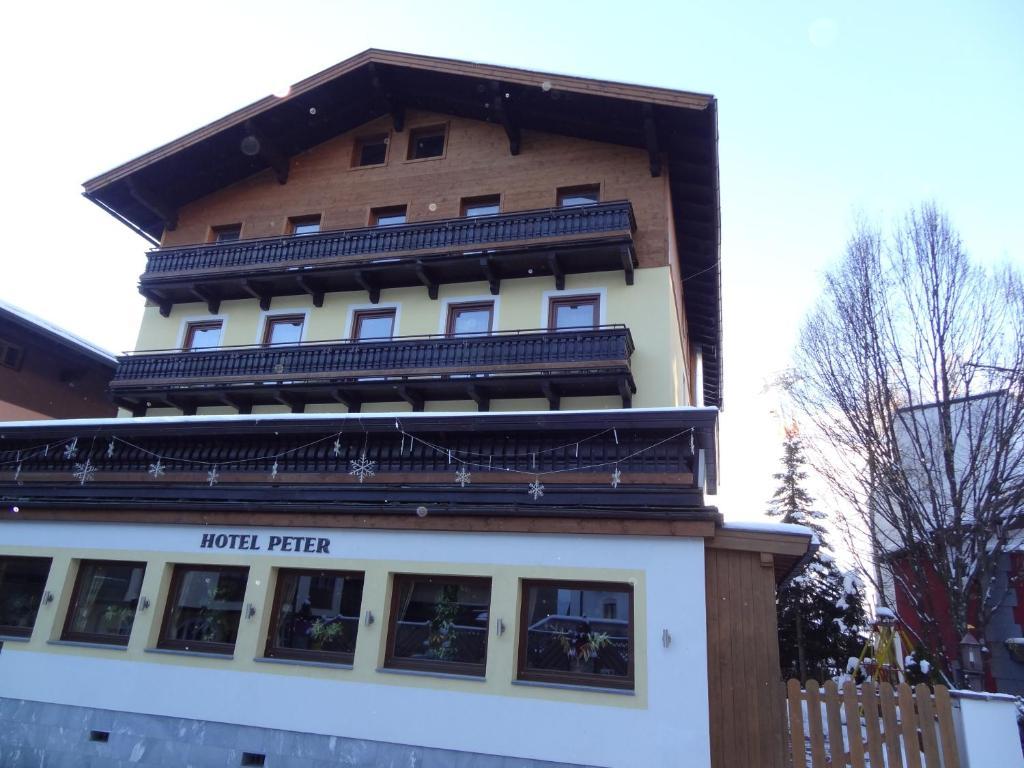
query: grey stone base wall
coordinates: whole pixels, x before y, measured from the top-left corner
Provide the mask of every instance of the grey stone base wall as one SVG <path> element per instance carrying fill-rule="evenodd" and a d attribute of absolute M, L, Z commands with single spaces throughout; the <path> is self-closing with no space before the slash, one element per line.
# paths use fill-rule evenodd
<path fill-rule="evenodd" d="M 246 765 L 263 765 L 267 768 L 325 768 L 332 766 L 359 768 L 584 768 L 566 764 L 411 746 L 401 744 L 234 725 L 223 723 L 129 713 L 13 699 L 0 698 L 0 766 L 7 768 L 120 768 L 127 766 L 167 766 L 175 768 L 233 768 Z"/>

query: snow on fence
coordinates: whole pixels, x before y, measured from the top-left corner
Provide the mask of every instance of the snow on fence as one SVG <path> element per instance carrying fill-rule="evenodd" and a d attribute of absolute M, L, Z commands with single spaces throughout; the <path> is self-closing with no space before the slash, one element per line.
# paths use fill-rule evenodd
<path fill-rule="evenodd" d="M 947 687 L 936 685 L 933 693 L 925 684 L 912 688 L 904 683 L 894 687 L 888 683 L 865 683 L 859 686 L 847 681 L 841 691 L 835 682 L 829 680 L 822 688 L 815 680 L 808 680 L 804 690 L 797 679 L 790 679 L 787 685 L 790 750 L 793 768 L 960 768 L 950 695 Z"/>

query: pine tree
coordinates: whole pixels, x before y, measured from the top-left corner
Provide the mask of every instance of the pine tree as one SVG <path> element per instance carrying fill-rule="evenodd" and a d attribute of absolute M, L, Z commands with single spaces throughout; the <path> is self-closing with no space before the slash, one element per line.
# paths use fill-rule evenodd
<path fill-rule="evenodd" d="M 811 528 L 817 536 L 819 547 L 804 570 L 780 588 L 777 597 L 780 661 L 784 678 L 797 677 L 802 681 L 813 678 L 823 681 L 846 672 L 848 658 L 859 654 L 864 641 L 859 632 L 865 628 L 866 619 L 860 582 L 853 574 L 839 571 L 829 547 L 824 513 L 813 508 L 813 500 L 803 486 L 808 474 L 804 469 L 806 463 L 798 430 L 794 425 L 786 430 L 781 472 L 772 475 L 780 483 L 769 504 L 768 515 L 785 523 L 798 524 Z"/>

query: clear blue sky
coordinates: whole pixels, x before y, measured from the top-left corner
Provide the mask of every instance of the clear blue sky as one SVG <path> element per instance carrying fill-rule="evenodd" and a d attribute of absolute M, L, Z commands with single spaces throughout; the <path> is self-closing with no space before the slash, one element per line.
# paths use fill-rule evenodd
<path fill-rule="evenodd" d="M 970 251 L 984 262 L 1024 264 L 1024 2 L 727 2 L 424 3 L 228 2 L 19 4 L 5 13 L 0 59 L 5 75 L 3 213 L 7 216 L 0 296 L 116 351 L 132 347 L 143 301 L 134 288 L 144 263 L 145 242 L 79 196 L 81 181 L 359 51 L 376 47 L 714 93 L 719 101 L 725 336 L 726 409 L 722 423 L 722 510 L 732 519 L 757 517 L 772 490 L 781 438 L 773 395 L 762 392 L 765 381 L 786 366 L 801 318 L 817 296 L 822 271 L 840 255 L 856 210 L 888 220 L 925 198 L 934 198 L 950 212 Z"/>

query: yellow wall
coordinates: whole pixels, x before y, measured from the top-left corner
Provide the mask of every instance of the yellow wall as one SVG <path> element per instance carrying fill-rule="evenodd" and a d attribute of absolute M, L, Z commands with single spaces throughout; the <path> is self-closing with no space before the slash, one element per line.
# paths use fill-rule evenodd
<path fill-rule="evenodd" d="M 27 650 L 67 657 L 82 656 L 163 664 L 368 683 L 438 689 L 635 708 L 647 707 L 646 624 L 645 580 L 643 571 L 624 569 L 436 563 L 317 558 L 315 562 L 297 562 L 294 557 L 260 556 L 222 552 L 215 554 L 180 554 L 131 552 L 103 549 L 85 549 L 73 552 L 35 547 L 2 547 L 0 554 L 53 558 L 46 589 L 56 597 L 52 603 L 40 607 L 30 641 L 8 640 L 3 653 Z M 520 608 L 519 580 L 535 578 L 632 583 L 634 594 L 635 689 L 630 696 L 597 690 L 514 685 Z M 499 637 L 491 620 L 487 650 L 486 677 L 481 680 L 466 680 L 444 675 L 410 675 L 380 670 L 384 657 L 392 574 L 398 573 L 467 575 L 489 577 L 492 581 L 490 616 L 503 619 L 507 631 Z M 370 627 L 361 621 L 352 668 L 255 661 L 264 655 L 276 569 L 287 567 L 364 571 L 365 577 L 360 616 L 371 610 L 376 619 Z M 158 640 L 174 563 L 248 566 L 250 570 L 243 605 L 253 605 L 258 613 L 251 619 L 241 618 L 233 657 L 218 658 L 186 653 L 151 653 Z M 140 594 L 151 599 L 151 607 L 137 613 L 127 649 L 64 644 L 59 642 L 78 566 L 82 559 L 145 561 L 146 571 Z"/>
<path fill-rule="evenodd" d="M 689 404 L 686 363 L 669 266 L 636 270 L 634 286 L 626 285 L 621 271 L 566 276 L 565 294 L 603 292 L 602 323 L 623 323 L 630 329 L 636 348 L 631 364 L 638 391 L 632 402 L 635 407 L 663 407 Z M 398 306 L 395 336 L 443 333 L 447 300 L 482 299 L 496 301 L 495 330 L 537 329 L 547 326 L 547 297 L 556 293 L 550 276 L 503 281 L 499 297 L 490 295 L 486 282 L 440 285 L 438 300 L 430 300 L 423 287 L 383 289 L 378 307 Z M 328 293 L 321 308 L 314 307 L 309 296 L 274 297 L 269 314 L 308 312 L 304 340 L 325 341 L 345 338 L 353 308 L 370 308 L 366 291 Z M 174 349 L 180 344 L 187 321 L 210 318 L 204 303 L 176 304 L 167 318 L 161 317 L 156 307 L 147 307 L 137 341 L 136 350 Z M 223 346 L 256 344 L 260 342 L 265 315 L 255 299 L 222 301 L 218 317 L 224 318 Z M 561 408 L 621 408 L 617 397 L 566 397 Z M 492 401 L 491 410 L 548 409 L 547 401 L 523 399 Z M 426 410 L 476 410 L 472 401 L 427 401 Z M 363 411 L 408 411 L 407 403 L 364 404 Z M 343 412 L 341 405 L 308 406 L 307 412 Z M 254 407 L 254 413 L 288 412 L 285 406 Z M 231 408 L 202 408 L 200 413 L 231 413 Z M 153 408 L 149 415 L 175 414 L 177 410 Z"/>

